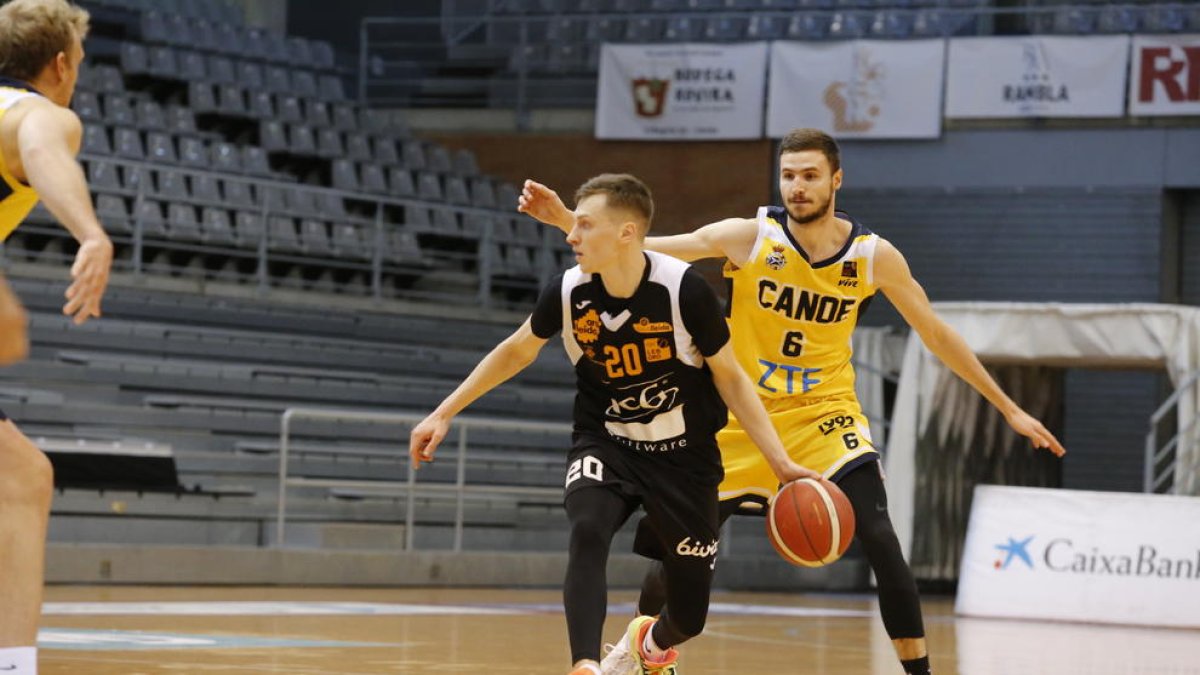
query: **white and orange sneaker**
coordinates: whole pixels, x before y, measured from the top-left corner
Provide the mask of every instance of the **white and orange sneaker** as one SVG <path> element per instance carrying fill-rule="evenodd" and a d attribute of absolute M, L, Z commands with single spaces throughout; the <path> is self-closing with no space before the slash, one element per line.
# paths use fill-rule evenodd
<path fill-rule="evenodd" d="M 601 675 L 632 675 L 637 672 L 638 665 L 630 651 L 627 637 L 623 636 L 616 644 L 605 644 L 604 649 L 606 653 L 601 663 Z"/>
<path fill-rule="evenodd" d="M 678 658 L 678 651 L 672 648 L 667 649 L 662 659 L 657 661 L 653 660 L 646 654 L 643 646 L 647 635 L 657 619 L 649 616 L 639 616 L 632 620 L 627 629 L 626 635 L 622 642 L 634 663 L 634 668 L 630 671 L 631 675 L 677 675 L 676 662 Z M 611 654 L 616 652 L 615 648 Z"/>

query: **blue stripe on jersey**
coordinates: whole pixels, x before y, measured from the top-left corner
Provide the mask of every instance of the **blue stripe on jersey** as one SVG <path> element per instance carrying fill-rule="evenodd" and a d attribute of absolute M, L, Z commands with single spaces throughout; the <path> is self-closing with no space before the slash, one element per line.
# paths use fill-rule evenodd
<path fill-rule="evenodd" d="M 23 90 L 40 95 L 40 93 L 31 85 L 27 82 L 12 78 L 0 76 L 0 87 L 13 88 Z"/>

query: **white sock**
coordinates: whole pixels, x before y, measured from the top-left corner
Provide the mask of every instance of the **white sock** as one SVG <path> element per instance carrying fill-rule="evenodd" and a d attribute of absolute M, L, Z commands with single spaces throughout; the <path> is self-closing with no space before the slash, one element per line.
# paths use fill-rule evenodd
<path fill-rule="evenodd" d="M 646 636 L 643 643 L 643 648 L 644 654 L 654 661 L 659 662 L 665 658 L 666 654 L 666 650 L 659 647 L 653 638 L 653 632 L 652 628 L 646 632 Z"/>
<path fill-rule="evenodd" d="M 581 667 L 586 668 L 593 672 L 596 675 L 602 675 L 602 671 L 598 665 L 590 663 L 582 664 Z"/>
<path fill-rule="evenodd" d="M 37 647 L 16 647 L 14 648 L 0 648 L 0 671 L 7 675 L 37 675 Z"/>

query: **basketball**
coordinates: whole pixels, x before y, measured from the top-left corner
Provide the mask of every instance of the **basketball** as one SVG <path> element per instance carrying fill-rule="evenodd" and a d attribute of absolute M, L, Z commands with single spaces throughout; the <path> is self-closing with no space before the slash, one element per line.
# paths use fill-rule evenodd
<path fill-rule="evenodd" d="M 834 483 L 823 479 L 819 481 L 807 478 L 787 483 L 770 502 L 767 517 L 767 534 L 772 544 L 781 557 L 794 565 L 806 567 L 820 567 L 836 561 L 847 549 L 854 534 L 855 520 L 852 507 L 847 497 Z"/>

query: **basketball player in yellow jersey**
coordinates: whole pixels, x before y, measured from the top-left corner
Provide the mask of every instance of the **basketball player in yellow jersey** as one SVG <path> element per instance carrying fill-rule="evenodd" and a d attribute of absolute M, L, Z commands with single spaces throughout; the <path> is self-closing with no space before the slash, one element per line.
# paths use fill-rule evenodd
<path fill-rule="evenodd" d="M 879 459 L 854 392 L 850 337 L 865 303 L 880 289 L 933 353 L 1002 412 L 1012 429 L 1059 456 L 1066 451 L 1044 426 L 1017 406 L 998 386 L 960 336 L 938 317 L 898 249 L 845 214 L 835 211 L 835 197 L 843 179 L 838 145 L 830 136 L 816 129 L 795 129 L 781 143 L 779 184 L 783 207 L 761 207 L 755 218 L 730 218 L 682 235 L 646 238 L 646 248 L 689 261 L 712 257 L 726 257 L 725 275 L 731 282 L 729 319 L 735 356 L 752 380 L 792 459 L 838 483 L 854 506 L 857 536 L 877 579 L 881 616 L 906 674 L 928 675 L 930 670 L 917 588 L 888 516 Z M 718 436 L 726 477 L 720 488 L 723 517 L 728 517 L 745 501 L 763 501 L 775 493 L 777 485 L 752 456 L 744 433 L 733 419 Z M 570 213 L 551 189 L 527 180 L 518 209 L 561 229 L 569 224 Z M 662 605 L 660 572 L 650 573 L 639 604 L 639 613 L 652 614 Z M 605 664 L 605 673 L 619 671 L 623 664 Z M 655 550 L 637 549 L 655 558 Z"/>
<path fill-rule="evenodd" d="M 67 289 L 64 310 L 77 324 L 100 315 L 100 300 L 107 284 L 113 249 L 94 213 L 84 175 L 75 158 L 82 138 L 82 124 L 69 108 L 83 55 L 82 41 L 88 31 L 88 13 L 64 0 L 13 0 L 0 7 L 0 240 L 9 236 L 40 199 L 81 244 L 70 272 L 74 280 Z M 40 450 L 0 411 L 0 671 L 8 675 L 29 675 L 37 672 L 36 634 L 41 604 L 45 539 L 53 482 L 50 464 Z M 23 326 L 23 311 L 6 288 L 0 291 L 0 315 L 16 313 Z"/>

